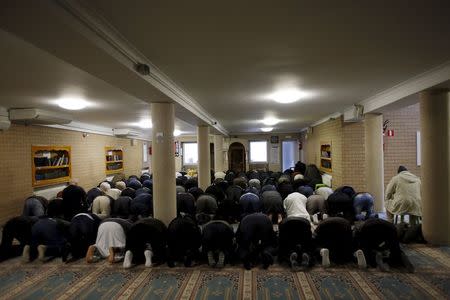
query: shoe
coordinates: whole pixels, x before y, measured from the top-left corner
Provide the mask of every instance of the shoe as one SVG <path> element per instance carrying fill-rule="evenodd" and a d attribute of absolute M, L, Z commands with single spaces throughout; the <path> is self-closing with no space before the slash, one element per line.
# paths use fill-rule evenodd
<path fill-rule="evenodd" d="M 22 261 L 25 263 L 30 261 L 30 247 L 29 245 L 25 245 L 23 249 L 22 256 Z"/>
<path fill-rule="evenodd" d="M 384 272 L 388 272 L 390 269 L 389 265 L 384 262 L 383 259 L 383 255 L 379 252 L 377 252 L 375 257 L 377 265 L 380 270 Z"/>
<path fill-rule="evenodd" d="M 296 269 L 298 268 L 298 264 L 297 260 L 298 258 L 298 254 L 296 252 L 292 252 L 290 256 L 290 264 L 292 269 Z"/>
<path fill-rule="evenodd" d="M 86 262 L 89 263 L 93 263 L 94 261 L 94 255 L 96 250 L 96 246 L 94 245 L 90 245 L 88 249 L 86 255 Z"/>
<path fill-rule="evenodd" d="M 37 249 L 38 253 L 38 260 L 42 262 L 46 261 L 45 260 L 45 254 L 47 247 L 48 246 L 42 245 L 38 245 Z"/>
<path fill-rule="evenodd" d="M 328 249 L 324 248 L 320 250 L 320 254 L 322 258 L 322 266 L 324 267 L 328 267 L 330 266 L 329 251 Z"/>
<path fill-rule="evenodd" d="M 363 251 L 359 249 L 355 253 L 355 257 L 356 255 L 358 267 L 362 269 L 367 268 L 367 265 L 364 253 Z"/>
<path fill-rule="evenodd" d="M 303 253 L 302 255 L 302 259 L 301 266 L 304 268 L 309 268 L 310 266 L 310 261 L 311 261 L 310 257 L 307 253 Z"/>
<path fill-rule="evenodd" d="M 126 251 L 124 260 L 123 265 L 123 267 L 127 269 L 128 268 L 130 268 L 132 264 L 133 254 L 129 249 L 128 251 Z"/>
<path fill-rule="evenodd" d="M 112 264 L 115 262 L 115 251 L 114 247 L 109 247 L 109 252 L 108 261 L 111 265 Z"/>
<path fill-rule="evenodd" d="M 216 264 L 216 260 L 215 262 L 214 256 L 212 251 L 209 251 L 207 252 L 208 264 L 210 267 L 214 267 Z"/>
<path fill-rule="evenodd" d="M 225 258 L 225 254 L 221 251 L 220 250 L 217 263 L 217 267 L 219 268 L 223 268 L 224 266 Z"/>
<path fill-rule="evenodd" d="M 144 251 L 145 261 L 145 267 L 151 267 L 152 265 L 152 258 L 153 254 L 151 250 L 146 250 Z"/>

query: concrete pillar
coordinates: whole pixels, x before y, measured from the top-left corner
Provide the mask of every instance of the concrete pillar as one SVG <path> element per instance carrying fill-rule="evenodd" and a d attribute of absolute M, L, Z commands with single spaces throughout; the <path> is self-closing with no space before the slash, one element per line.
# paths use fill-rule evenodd
<path fill-rule="evenodd" d="M 448 245 L 450 241 L 450 147 L 450 96 L 448 90 L 433 90 L 420 93 L 421 148 L 421 152 L 422 210 L 422 229 L 425 239 L 430 243 L 440 245 Z"/>
<path fill-rule="evenodd" d="M 174 148 L 174 139 L 173 135 L 174 125 L 174 105 L 171 103 L 151 103 L 151 112 L 153 128 L 152 129 L 152 159 L 153 181 L 153 197 L 154 217 L 161 220 L 167 225 L 176 217 L 176 190 Z"/>
<path fill-rule="evenodd" d="M 214 162 L 215 172 L 219 172 L 220 171 L 224 172 L 225 171 L 224 164 L 223 145 L 223 136 L 219 135 L 214 135 Z"/>
<path fill-rule="evenodd" d="M 365 132 L 365 168 L 367 191 L 373 195 L 375 200 L 374 209 L 378 212 L 384 211 L 384 168 L 383 145 L 383 118 L 381 114 L 365 114 L 364 124 Z"/>
<path fill-rule="evenodd" d="M 206 125 L 202 125 L 197 127 L 197 134 L 198 156 L 198 183 L 200 188 L 204 190 L 209 186 L 211 182 L 210 165 L 210 155 L 209 132 L 209 127 Z"/>

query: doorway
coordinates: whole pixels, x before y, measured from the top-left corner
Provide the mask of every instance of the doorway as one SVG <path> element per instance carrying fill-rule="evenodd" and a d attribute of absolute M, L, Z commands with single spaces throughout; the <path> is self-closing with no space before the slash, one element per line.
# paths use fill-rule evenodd
<path fill-rule="evenodd" d="M 247 171 L 246 170 L 246 163 L 245 152 L 245 148 L 241 143 L 235 142 L 236 143 L 232 143 L 229 147 L 228 153 L 229 169 L 236 173 L 243 172 Z"/>
<path fill-rule="evenodd" d="M 282 142 L 282 171 L 289 169 L 294 167 L 296 162 L 298 161 L 299 153 L 298 146 L 298 142 L 295 140 L 285 140 L 283 141 Z"/>

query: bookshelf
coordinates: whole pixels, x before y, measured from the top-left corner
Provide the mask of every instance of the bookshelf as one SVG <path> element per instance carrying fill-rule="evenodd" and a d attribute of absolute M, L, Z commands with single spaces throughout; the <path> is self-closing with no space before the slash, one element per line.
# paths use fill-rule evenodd
<path fill-rule="evenodd" d="M 327 173 L 331 173 L 332 171 L 332 149 L 331 142 L 322 142 L 320 145 L 320 169 L 325 172 Z"/>
<path fill-rule="evenodd" d="M 71 176 L 71 146 L 60 146 L 48 145 L 46 146 L 32 146 L 31 152 L 32 164 L 32 187 L 38 187 L 61 183 L 70 182 Z"/>
<path fill-rule="evenodd" d="M 105 147 L 105 164 L 106 168 L 105 171 L 107 175 L 119 173 L 122 173 L 124 169 L 123 163 L 123 151 L 121 148 L 113 147 Z"/>

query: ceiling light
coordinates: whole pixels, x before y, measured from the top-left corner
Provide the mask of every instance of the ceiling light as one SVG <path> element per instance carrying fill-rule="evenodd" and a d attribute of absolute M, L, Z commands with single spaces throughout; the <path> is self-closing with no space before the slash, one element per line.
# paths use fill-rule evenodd
<path fill-rule="evenodd" d="M 280 120 L 276 119 L 277 118 L 273 118 L 269 117 L 271 118 L 265 118 L 263 121 L 264 124 L 270 126 L 272 126 L 278 124 Z"/>
<path fill-rule="evenodd" d="M 88 102 L 80 98 L 63 98 L 57 101 L 58 106 L 64 109 L 71 110 L 79 110 L 83 109 L 88 106 Z"/>
<path fill-rule="evenodd" d="M 152 121 L 148 119 L 144 120 L 141 120 L 138 124 L 139 127 L 146 129 L 152 128 Z"/>
<path fill-rule="evenodd" d="M 304 97 L 305 93 L 299 90 L 294 88 L 289 88 L 291 89 L 284 89 L 276 92 L 271 95 L 271 97 L 274 101 L 285 104 L 290 103 L 292 103 Z"/>
<path fill-rule="evenodd" d="M 180 131 L 176 129 L 173 131 L 173 135 L 176 137 L 180 135 L 181 135 L 181 131 Z"/>
<path fill-rule="evenodd" d="M 264 132 L 269 132 L 273 130 L 273 127 L 264 127 L 260 129 Z"/>

